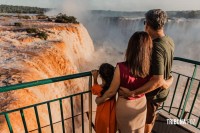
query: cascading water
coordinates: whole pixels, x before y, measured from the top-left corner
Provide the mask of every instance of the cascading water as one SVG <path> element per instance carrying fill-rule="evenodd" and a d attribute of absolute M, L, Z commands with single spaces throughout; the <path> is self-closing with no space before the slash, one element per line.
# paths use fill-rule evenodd
<path fill-rule="evenodd" d="M 91 35 L 94 40 L 96 47 L 102 46 L 103 45 L 110 46 L 115 49 L 116 49 L 120 52 L 125 52 L 129 38 L 134 32 L 144 30 L 144 25 L 143 23 L 145 19 L 141 17 L 140 18 L 122 17 L 97 17 L 97 16 L 92 18 L 92 23 L 91 21 L 88 25 L 87 23 L 86 26 Z M 174 41 L 176 46 L 175 55 L 176 56 L 178 56 L 192 59 L 196 60 L 200 60 L 200 56 L 198 53 L 200 50 L 200 38 L 198 37 L 200 33 L 200 19 L 194 19 L 176 18 L 172 18 L 174 19 L 169 19 L 165 27 L 166 34 L 173 38 Z"/>
<path fill-rule="evenodd" d="M 32 20 L 19 20 L 15 17 L 9 16 L 11 17 L 0 17 L 1 22 L 0 25 L 0 86 L 16 84 L 55 77 L 78 73 L 82 70 L 82 64 L 85 60 L 90 58 L 94 50 L 93 43 L 85 27 L 81 24 L 58 24 L 51 22 Z M 71 80 L 29 88 L 4 93 L 0 93 L 0 112 L 2 112 L 38 103 L 84 91 L 88 88 L 87 79 L 83 78 Z M 9 115 L 13 128 L 13 132 L 19 133 L 24 132 L 24 129 L 21 117 L 19 113 L 12 113 Z M 37 129 L 37 125 L 33 109 L 29 108 L 30 109 L 24 110 L 28 129 L 30 131 Z M 46 104 L 38 107 L 39 116 L 41 127 L 49 124 L 49 118 Z M 53 102 L 51 105 L 52 119 L 53 123 L 57 122 L 61 120 L 60 113 L 60 108 L 58 102 Z M 23 30 L 32 27 L 33 27 L 48 34 L 47 40 L 45 40 L 35 37 L 31 34 Z M 67 118 L 71 117 L 70 107 L 70 100 L 63 100 L 63 107 L 64 117 Z M 5 118 L 2 114 L 0 117 L 0 133 L 9 133 Z M 74 114 L 80 114 L 80 97 L 74 97 Z M 70 120 L 65 123 L 65 132 L 72 132 L 71 122 Z M 77 132 L 81 129 L 81 119 L 77 117 L 75 120 Z M 23 27 L 17 27 L 12 25 L 13 21 L 20 21 L 23 25 Z M 57 132 L 62 132 L 62 128 L 58 128 L 59 124 L 54 125 Z M 41 129 L 45 133 L 50 133 L 50 127 Z M 84 124 L 88 124 L 88 120 L 86 119 Z M 85 108 L 87 110 L 87 104 Z"/>

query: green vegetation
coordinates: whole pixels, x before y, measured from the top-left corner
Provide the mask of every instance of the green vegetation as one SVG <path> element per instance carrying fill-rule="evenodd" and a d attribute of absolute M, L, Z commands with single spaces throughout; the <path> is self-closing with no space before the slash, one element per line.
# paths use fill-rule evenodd
<path fill-rule="evenodd" d="M 38 29 L 34 28 L 30 28 L 26 29 L 26 32 L 29 33 L 38 33 L 39 32 Z"/>
<path fill-rule="evenodd" d="M 58 23 L 70 23 L 79 24 L 79 23 L 74 16 L 68 16 L 65 14 L 60 13 L 60 14 L 57 15 L 56 18 L 55 22 Z"/>
<path fill-rule="evenodd" d="M 41 31 L 35 28 L 30 28 L 26 29 L 27 34 L 28 33 L 33 34 L 34 37 L 38 37 L 38 38 L 46 40 L 48 38 L 48 34 L 43 31 Z"/>
<path fill-rule="evenodd" d="M 48 38 L 48 34 L 44 33 L 46 32 L 41 31 L 39 32 L 36 34 L 35 33 L 35 37 L 39 37 L 38 38 L 46 40 Z"/>
<path fill-rule="evenodd" d="M 23 26 L 23 24 L 19 22 L 16 22 L 15 21 L 14 26 L 21 27 Z"/>
<path fill-rule="evenodd" d="M 47 11 L 51 9 L 45 8 L 32 7 L 24 6 L 19 6 L 5 5 L 0 5 L 0 13 L 23 13 L 38 14 L 43 14 Z"/>
<path fill-rule="evenodd" d="M 47 21 L 52 22 L 53 20 L 53 19 L 48 17 Z"/>
<path fill-rule="evenodd" d="M 31 17 L 27 15 L 22 15 L 24 16 L 18 15 L 18 18 L 21 19 L 31 19 Z"/>
<path fill-rule="evenodd" d="M 49 17 L 45 15 L 41 14 L 36 16 L 38 20 L 39 19 L 48 19 Z"/>

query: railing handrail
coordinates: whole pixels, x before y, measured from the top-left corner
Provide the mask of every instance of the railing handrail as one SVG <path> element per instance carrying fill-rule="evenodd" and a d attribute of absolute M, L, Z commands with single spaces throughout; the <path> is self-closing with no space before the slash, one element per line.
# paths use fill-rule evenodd
<path fill-rule="evenodd" d="M 19 108 L 18 108 L 4 112 L 0 112 L 0 115 L 5 115 L 6 113 L 10 113 L 22 110 L 29 108 L 33 108 L 32 107 L 41 105 L 53 102 L 68 98 L 75 96 L 76 96 L 87 93 L 92 92 L 89 90 L 87 91 L 86 91 L 74 94 L 66 96 L 59 98 L 58 98 L 51 100 L 38 103 L 26 106 Z"/>
<path fill-rule="evenodd" d="M 92 96 L 90 88 L 91 88 L 92 84 L 92 79 L 91 72 L 84 72 L 82 73 L 72 74 L 70 75 L 52 78 L 41 80 L 35 81 L 19 84 L 1 87 L 0 88 L 0 93 L 3 92 L 5 92 L 13 90 L 17 90 L 30 87 L 36 86 L 53 83 L 76 78 L 89 77 L 88 86 L 88 91 L 86 91 L 59 98 L 39 103 L 38 103 L 15 109 L 4 112 L 0 112 L 0 115 L 4 115 L 5 119 L 7 123 L 8 129 L 11 132 L 9 133 L 13 133 L 13 128 L 12 124 L 10 120 L 9 114 L 15 112 L 20 112 L 25 132 L 29 132 L 26 121 L 25 117 L 24 110 L 29 108 L 33 108 L 34 110 L 35 115 L 37 124 L 39 126 L 34 130 L 38 130 L 38 132 L 42 132 L 41 129 L 42 128 L 40 123 L 40 119 L 38 113 L 39 113 L 37 107 L 40 105 L 46 104 L 48 109 L 49 118 L 51 130 L 52 132 L 54 131 L 53 124 L 55 124 L 52 120 L 51 108 L 50 103 L 53 102 L 58 101 L 60 106 L 60 110 L 62 127 L 63 132 L 65 132 L 65 126 L 64 121 L 65 121 L 63 113 L 63 105 L 62 100 L 69 98 L 70 99 L 71 111 L 71 115 L 73 128 L 72 128 L 75 133 L 74 118 L 77 115 L 74 115 L 74 111 L 73 106 L 74 105 L 73 101 L 73 97 L 76 96 L 80 95 L 81 97 L 81 110 L 82 126 L 84 123 L 84 112 L 85 114 L 83 103 L 83 94 L 89 93 L 89 111 L 87 112 L 90 112 L 88 116 L 89 122 L 89 133 L 93 132 L 92 131 Z M 84 125 L 82 128 L 82 132 L 84 133 Z"/>
<path fill-rule="evenodd" d="M 63 76 L 57 77 L 46 79 L 40 80 L 29 82 L 18 84 L 7 86 L 0 87 L 0 93 L 9 91 L 14 90 L 18 90 L 20 89 L 32 87 L 41 85 L 53 83 L 66 80 L 77 78 L 89 76 L 91 76 L 91 72 L 89 71 L 87 72 L 86 72 L 74 74 Z M 178 57 L 174 57 L 174 61 L 175 60 L 181 61 L 193 64 L 200 65 L 200 62 L 198 61 L 196 61 L 189 59 Z"/>
<path fill-rule="evenodd" d="M 174 61 L 175 60 L 181 61 L 193 64 L 200 65 L 200 61 L 197 61 L 189 59 L 178 57 L 174 57 Z"/>
<path fill-rule="evenodd" d="M 91 72 L 89 71 L 90 72 L 86 72 L 74 74 L 63 76 L 57 77 L 46 79 L 40 80 L 29 82 L 19 84 L 7 86 L 0 87 L 0 93 L 9 91 L 22 89 L 36 86 L 47 84 L 58 82 L 71 79 L 78 78 L 82 77 L 91 76 Z"/>

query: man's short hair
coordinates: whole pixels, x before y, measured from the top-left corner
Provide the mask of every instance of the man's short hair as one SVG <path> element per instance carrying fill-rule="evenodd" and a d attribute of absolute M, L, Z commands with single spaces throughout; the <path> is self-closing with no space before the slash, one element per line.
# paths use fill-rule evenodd
<path fill-rule="evenodd" d="M 167 21 L 167 13 L 164 11 L 160 9 L 152 9 L 154 10 L 149 10 L 145 15 L 147 24 L 155 30 L 158 30 L 164 27 L 164 26 Z"/>

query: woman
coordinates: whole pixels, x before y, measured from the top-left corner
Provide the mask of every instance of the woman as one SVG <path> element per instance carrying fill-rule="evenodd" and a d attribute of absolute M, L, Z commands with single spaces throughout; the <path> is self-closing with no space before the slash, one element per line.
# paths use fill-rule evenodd
<path fill-rule="evenodd" d="M 109 91 L 106 91 L 102 97 L 100 97 L 96 98 L 96 104 L 100 104 L 104 102 L 116 94 L 120 86 L 134 90 L 138 88 L 147 82 L 150 78 L 149 74 L 152 49 L 152 41 L 150 36 L 145 32 L 135 32 L 130 39 L 128 45 L 127 52 L 126 50 L 125 62 L 117 63 L 117 64 L 112 82 L 108 90 Z M 120 133 L 144 133 L 145 122 L 146 118 L 146 99 L 144 94 L 140 95 L 139 95 L 126 98 L 120 95 L 118 97 L 116 107 L 116 114 L 117 124 Z M 170 84 L 170 82 L 165 82 L 165 84 Z"/>

